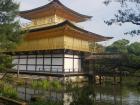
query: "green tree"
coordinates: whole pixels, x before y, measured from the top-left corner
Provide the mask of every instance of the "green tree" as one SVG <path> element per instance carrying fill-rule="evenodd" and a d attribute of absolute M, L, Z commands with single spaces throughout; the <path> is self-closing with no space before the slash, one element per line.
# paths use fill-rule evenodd
<path fill-rule="evenodd" d="M 140 43 L 138 42 L 136 42 L 129 44 L 129 41 L 124 39 L 123 40 L 119 40 L 115 42 L 111 45 L 107 47 L 106 48 L 106 52 L 110 52 L 113 53 L 111 52 L 115 53 L 113 52 L 118 53 L 125 53 L 126 56 L 127 54 L 127 58 L 126 60 L 122 62 L 122 68 L 129 71 L 129 72 L 133 73 L 137 71 L 138 69 L 139 71 L 140 65 L 139 66 L 140 60 Z"/>
<path fill-rule="evenodd" d="M 17 15 L 19 11 L 19 4 L 17 3 L 13 0 L 0 0 L 0 71 L 5 71 L 11 68 L 12 66 L 11 61 L 11 59 L 12 61 L 11 56 L 10 56 L 5 53 L 10 52 L 11 52 L 15 49 L 17 44 L 21 41 L 23 34 L 21 30 L 21 28 L 19 22 L 16 17 L 17 17 Z"/>
<path fill-rule="evenodd" d="M 120 10 L 119 8 L 117 13 L 115 13 L 114 18 L 111 19 L 107 21 L 105 21 L 106 24 L 111 25 L 114 23 L 119 23 L 119 25 L 121 25 L 125 23 L 130 23 L 134 25 L 138 25 L 139 27 L 140 23 L 140 0 L 106 0 L 103 2 L 107 5 L 112 3 L 110 2 L 116 2 L 121 4 L 121 8 Z M 140 29 L 132 29 L 134 30 L 129 30 L 131 31 L 124 33 L 126 34 L 135 35 L 139 35 L 140 33 Z"/>
<path fill-rule="evenodd" d="M 137 69 L 139 69 L 140 67 L 139 63 L 140 65 L 140 43 L 139 42 L 135 42 L 133 43 L 128 46 L 128 50 L 129 54 L 128 53 L 129 57 L 129 65 L 134 68 Z"/>
<path fill-rule="evenodd" d="M 128 51 L 127 47 L 129 43 L 129 41 L 125 39 L 120 40 L 116 41 L 113 43 L 113 44 L 107 47 L 106 48 L 107 53 L 108 52 L 119 53 L 127 53 Z"/>
<path fill-rule="evenodd" d="M 136 42 L 132 43 L 130 46 L 129 44 L 128 50 L 130 54 L 136 54 L 134 55 L 140 56 L 140 42 Z"/>

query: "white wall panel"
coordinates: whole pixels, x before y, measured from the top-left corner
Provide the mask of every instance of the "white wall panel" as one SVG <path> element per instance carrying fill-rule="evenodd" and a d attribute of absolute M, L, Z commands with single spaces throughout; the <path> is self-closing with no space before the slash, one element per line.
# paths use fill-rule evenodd
<path fill-rule="evenodd" d="M 26 64 L 26 59 L 20 59 L 20 64 Z"/>
<path fill-rule="evenodd" d="M 78 71 L 79 67 L 79 60 L 78 59 L 74 59 L 74 71 Z"/>
<path fill-rule="evenodd" d="M 37 71 L 43 71 L 43 65 L 41 66 L 37 66 L 36 72 Z"/>
<path fill-rule="evenodd" d="M 51 58 L 44 58 L 44 64 L 47 65 L 51 65 Z"/>
<path fill-rule="evenodd" d="M 64 58 L 64 69 L 65 69 L 65 72 L 69 72 L 69 71 L 72 72 L 73 71 L 73 68 L 74 68 L 74 71 L 76 71 L 76 72 L 79 70 L 80 71 L 81 70 L 81 60 L 77 58 L 79 58 L 79 56 L 78 55 L 74 55 L 74 57 L 75 59 L 74 59 L 74 63 L 72 58 L 73 58 L 73 55 L 66 54 L 65 57 L 70 57 L 70 58 Z M 71 58 L 71 59 L 70 58 Z M 73 67 L 74 66 L 74 67 Z"/>
<path fill-rule="evenodd" d="M 26 65 L 19 65 L 19 70 L 26 70 Z"/>
<path fill-rule="evenodd" d="M 74 55 L 74 58 L 81 58 L 77 55 Z"/>
<path fill-rule="evenodd" d="M 61 58 L 52 58 L 52 65 L 62 65 L 63 63 L 63 59 Z"/>
<path fill-rule="evenodd" d="M 35 64 L 36 59 L 34 58 L 29 58 L 28 60 L 28 64 Z"/>
<path fill-rule="evenodd" d="M 44 70 L 48 72 L 50 72 L 51 68 L 51 66 L 44 66 Z"/>
<path fill-rule="evenodd" d="M 28 65 L 28 68 L 26 69 L 31 70 L 35 71 L 35 65 Z"/>
<path fill-rule="evenodd" d="M 81 60 L 79 59 L 74 59 L 74 71 L 78 71 L 79 70 L 80 72 L 81 68 Z"/>
<path fill-rule="evenodd" d="M 64 66 L 65 72 L 73 71 L 73 59 L 65 58 L 64 61 Z"/>
<path fill-rule="evenodd" d="M 37 58 L 37 64 L 42 64 L 43 66 L 43 58 Z"/>
<path fill-rule="evenodd" d="M 52 72 L 62 72 L 62 68 L 64 67 L 60 66 L 52 66 Z"/>

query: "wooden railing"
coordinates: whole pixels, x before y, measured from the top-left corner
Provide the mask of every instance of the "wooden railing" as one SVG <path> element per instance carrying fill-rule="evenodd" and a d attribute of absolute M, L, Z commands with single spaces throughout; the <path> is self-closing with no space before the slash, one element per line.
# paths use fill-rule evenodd
<path fill-rule="evenodd" d="M 38 70 L 19 70 L 19 73 L 25 73 L 23 72 L 29 73 L 27 72 L 32 73 L 43 73 L 48 74 L 46 73 L 51 74 L 75 74 L 88 73 L 88 71 L 84 71 L 81 69 L 64 69 L 64 70 L 59 68 L 47 69 L 49 68 L 45 69 L 41 69 L 41 68 Z M 9 72 L 13 72 L 15 73 L 18 71 L 16 70 L 12 70 Z"/>
<path fill-rule="evenodd" d="M 54 69 L 43 68 L 45 69 L 39 68 L 40 69 L 33 72 L 40 72 L 53 73 L 84 73 L 84 71 L 80 69 L 63 69 L 65 70 L 58 68 L 52 68 Z"/>

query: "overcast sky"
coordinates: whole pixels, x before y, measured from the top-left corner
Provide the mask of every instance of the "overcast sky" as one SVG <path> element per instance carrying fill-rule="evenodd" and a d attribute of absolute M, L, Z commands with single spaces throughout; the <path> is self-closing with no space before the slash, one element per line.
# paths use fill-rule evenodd
<path fill-rule="evenodd" d="M 112 5 L 106 6 L 103 3 L 104 0 L 60 0 L 64 5 L 82 14 L 93 16 L 94 17 L 90 20 L 79 24 L 87 30 L 101 35 L 114 37 L 113 39 L 102 43 L 105 45 L 108 45 L 112 43 L 113 41 L 121 39 L 125 39 L 123 38 L 130 40 L 132 42 L 139 41 L 140 43 L 140 36 L 136 36 L 134 37 L 127 35 L 127 36 L 123 34 L 123 33 L 128 31 L 132 29 L 139 28 L 138 26 L 133 25 L 129 24 L 125 24 L 121 26 L 116 25 L 108 26 L 104 23 L 104 20 L 111 19 L 109 18 L 113 17 L 113 14 L 116 13 L 118 8 L 119 8 L 119 4 L 117 3 L 112 3 Z M 46 4 L 48 3 L 48 0 L 16 0 L 20 2 L 20 9 L 21 11 L 26 10 L 32 9 Z"/>

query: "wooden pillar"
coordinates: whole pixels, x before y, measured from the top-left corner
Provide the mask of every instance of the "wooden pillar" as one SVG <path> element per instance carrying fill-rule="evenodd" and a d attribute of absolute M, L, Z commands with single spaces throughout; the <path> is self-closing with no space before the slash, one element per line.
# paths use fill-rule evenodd
<path fill-rule="evenodd" d="M 35 54 L 35 71 L 37 71 L 37 51 Z"/>
<path fill-rule="evenodd" d="M 51 64 L 50 71 L 52 74 L 52 50 L 51 53 Z"/>
<path fill-rule="evenodd" d="M 64 63 L 65 57 L 65 50 L 63 50 L 63 56 L 62 60 L 63 58 L 62 64 L 63 62 L 62 67 L 62 71 L 64 75 L 65 72 L 65 68 L 64 67 L 65 61 Z"/>
<path fill-rule="evenodd" d="M 81 63 L 80 72 L 83 73 L 85 72 L 84 64 L 84 60 L 82 52 L 80 52 L 79 56 L 80 54 L 80 59 Z"/>
<path fill-rule="evenodd" d="M 73 52 L 73 59 L 72 57 L 73 61 L 73 74 L 75 72 L 74 69 L 74 50 Z M 78 71 L 79 73 L 79 70 Z"/>
<path fill-rule="evenodd" d="M 28 52 L 27 54 L 26 65 L 26 72 L 28 69 Z"/>
<path fill-rule="evenodd" d="M 117 84 L 116 79 L 116 72 L 114 70 L 113 77 L 113 85 L 116 85 Z"/>
<path fill-rule="evenodd" d="M 92 62 L 93 70 L 93 81 L 95 86 L 96 82 L 96 66 L 95 68 L 96 64 L 95 66 L 96 62 L 94 61 Z"/>
<path fill-rule="evenodd" d="M 120 67 L 121 65 L 121 59 L 119 62 L 119 68 L 118 68 L 120 72 L 120 84 L 122 84 L 122 71 Z"/>
<path fill-rule="evenodd" d="M 18 58 L 17 71 L 17 78 L 19 78 L 19 70 L 20 60 L 20 56 L 19 54 Z"/>
<path fill-rule="evenodd" d="M 43 51 L 43 71 L 45 71 L 45 66 L 44 68 L 45 64 L 45 51 Z"/>
<path fill-rule="evenodd" d="M 65 50 L 63 50 L 63 59 L 62 57 L 63 61 L 63 65 L 62 63 L 63 68 L 62 66 L 63 77 L 62 84 L 66 83 L 65 82 L 65 70 L 64 66 L 65 62 Z M 63 97 L 64 97 L 64 96 L 63 95 Z"/>

